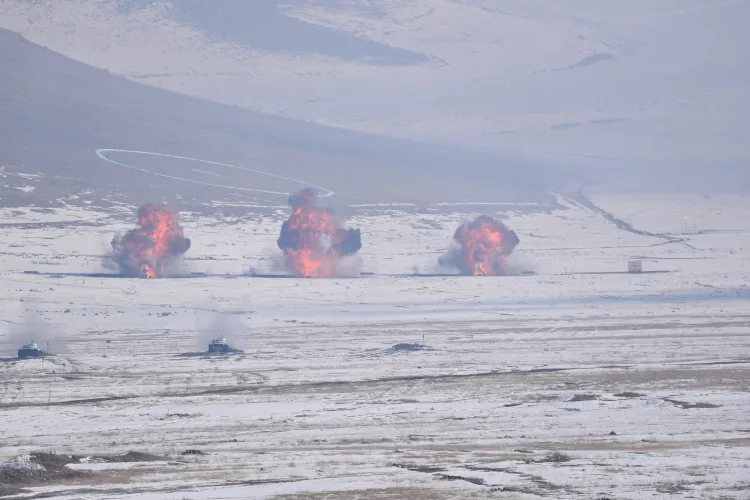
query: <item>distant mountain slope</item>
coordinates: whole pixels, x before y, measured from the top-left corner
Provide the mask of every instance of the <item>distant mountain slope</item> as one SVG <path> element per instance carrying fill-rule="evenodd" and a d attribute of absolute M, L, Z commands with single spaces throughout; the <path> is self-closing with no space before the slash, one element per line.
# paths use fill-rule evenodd
<path fill-rule="evenodd" d="M 745 83 L 750 77 L 750 3 L 745 0 L 571 0 L 563 2 L 524 0 L 256 0 L 0 0 L 0 25 L 77 60 L 156 87 L 279 116 L 382 135 L 426 141 L 501 154 L 515 154 L 547 158 L 560 167 L 582 169 L 588 178 L 631 187 L 689 185 L 702 188 L 709 183 L 735 184 L 750 159 L 750 143 L 743 138 L 750 129 L 750 102 Z"/>
<path fill-rule="evenodd" d="M 303 21 L 288 15 L 282 5 L 271 2 L 249 2 L 245 0 L 222 0 L 218 2 L 207 2 L 203 0 L 180 0 L 174 3 L 170 13 L 175 20 L 198 29 L 212 38 L 256 49 L 287 54 L 316 54 L 351 61 L 357 61 L 377 65 L 413 65 L 429 63 L 430 59 L 427 55 L 395 47 L 336 29 Z M 131 11 L 156 3 L 151 1 L 120 2 L 121 8 Z"/>
<path fill-rule="evenodd" d="M 206 186 L 212 184 L 286 192 L 300 188 L 301 184 L 233 169 L 210 167 L 198 163 L 132 155 L 118 155 L 120 161 L 204 183 L 187 182 L 118 167 L 95 157 L 96 148 L 113 148 L 160 152 L 235 164 L 320 185 L 335 191 L 338 202 L 519 200 L 538 196 L 543 186 L 530 180 L 537 176 L 525 162 L 367 135 L 274 117 L 179 95 L 140 84 L 74 61 L 31 43 L 12 31 L 0 30 L 0 174 L 3 178 L 0 205 L 99 202 L 105 201 L 139 203 L 163 198 L 202 210 L 216 200 L 261 204 L 283 204 L 286 197 Z"/>

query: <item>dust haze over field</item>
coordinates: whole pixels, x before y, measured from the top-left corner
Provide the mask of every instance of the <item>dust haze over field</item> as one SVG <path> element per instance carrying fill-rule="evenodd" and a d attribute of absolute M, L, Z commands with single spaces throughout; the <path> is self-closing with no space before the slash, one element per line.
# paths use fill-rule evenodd
<path fill-rule="evenodd" d="M 0 442 L 0 498 L 368 500 L 717 498 L 745 500 L 748 493 L 750 341 L 750 162 L 749 32 L 750 2 L 735 0 L 600 1 L 474 0 L 291 0 L 287 2 L 228 0 L 0 0 Z M 55 356 L 17 360 L 15 350 L 32 339 Z M 151 225 L 138 207 L 160 216 Z"/>

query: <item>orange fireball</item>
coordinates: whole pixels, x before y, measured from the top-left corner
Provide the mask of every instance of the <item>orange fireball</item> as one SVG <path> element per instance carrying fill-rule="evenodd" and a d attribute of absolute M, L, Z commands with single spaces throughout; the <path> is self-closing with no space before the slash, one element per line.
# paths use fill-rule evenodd
<path fill-rule="evenodd" d="M 177 214 L 169 210 L 165 205 L 148 204 L 141 207 L 138 212 L 138 226 L 127 233 L 121 238 L 115 237 L 112 241 L 115 262 L 120 266 L 121 273 L 127 276 L 137 276 L 145 278 L 155 278 L 163 275 L 165 265 L 171 260 L 187 251 L 190 247 L 191 241 L 184 237 L 183 231 L 177 220 Z"/>
<path fill-rule="evenodd" d="M 458 268 L 462 274 L 481 276 L 489 275 L 493 276 L 508 274 L 507 258 L 519 242 L 518 236 L 501 222 L 497 221 L 491 217 L 483 215 L 473 221 L 462 225 L 454 232 L 454 239 L 459 246 L 440 258 L 439 263 L 443 265 Z"/>
<path fill-rule="evenodd" d="M 308 188 L 290 196 L 289 202 L 293 207 L 293 212 L 289 219 L 283 223 L 277 245 L 284 251 L 286 267 L 296 275 L 307 277 L 333 277 L 342 256 L 355 254 L 361 247 L 361 237 L 359 229 L 343 229 L 339 220 L 330 209 L 317 207 L 317 193 Z"/>

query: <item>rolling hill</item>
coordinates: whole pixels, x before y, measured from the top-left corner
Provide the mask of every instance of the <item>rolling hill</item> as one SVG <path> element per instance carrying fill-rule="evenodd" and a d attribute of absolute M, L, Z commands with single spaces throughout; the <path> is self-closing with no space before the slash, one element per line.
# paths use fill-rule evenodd
<path fill-rule="evenodd" d="M 14 32 L 0 30 L 0 47 L 0 153 L 4 185 L 1 202 L 5 205 L 93 204 L 130 203 L 163 200 L 202 211 L 219 204 L 260 205 L 284 204 L 285 197 L 230 188 L 275 190 L 284 193 L 298 189 L 301 184 L 237 169 L 216 167 L 208 173 L 198 162 L 119 154 L 120 162 L 179 177 L 190 177 L 192 183 L 116 166 L 95 156 L 95 149 L 113 148 L 163 153 L 232 164 L 320 185 L 335 191 L 337 203 L 415 202 L 486 200 L 516 201 L 539 197 L 543 187 L 528 160 L 503 159 L 496 156 L 337 129 L 264 114 L 181 95 L 141 84 L 77 62 L 34 44 Z M 218 183 L 231 189 L 207 186 Z"/>
<path fill-rule="evenodd" d="M 564 3 L 529 0 L 394 0 L 386 2 L 359 0 L 220 1 L 184 0 L 0 0 L 0 26 L 24 34 L 28 39 L 81 62 L 154 87 L 267 114 L 349 130 L 497 154 L 505 158 L 530 157 L 548 160 L 544 179 L 602 182 L 610 189 L 703 190 L 734 188 L 745 181 L 750 148 L 744 138 L 750 128 L 750 103 L 745 88 L 750 72 L 750 39 L 746 28 L 750 4 L 743 0 L 636 0 L 624 3 L 613 0 L 572 0 Z"/>

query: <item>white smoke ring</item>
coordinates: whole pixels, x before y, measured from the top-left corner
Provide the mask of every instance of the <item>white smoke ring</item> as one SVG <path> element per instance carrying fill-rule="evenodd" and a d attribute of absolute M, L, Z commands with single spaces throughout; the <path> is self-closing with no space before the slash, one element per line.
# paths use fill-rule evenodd
<path fill-rule="evenodd" d="M 120 166 L 166 178 L 202 185 L 240 191 L 282 195 L 289 195 L 290 193 L 250 188 L 245 188 L 211 183 L 189 179 L 171 175 L 148 169 L 127 164 L 107 157 L 107 153 L 126 153 L 165 157 L 227 167 L 251 172 L 297 183 L 317 189 L 319 197 L 329 197 L 333 195 L 333 191 L 307 182 L 279 175 L 239 166 L 219 162 L 162 153 L 132 150 L 103 148 L 96 151 L 97 156 L 110 163 Z"/>

